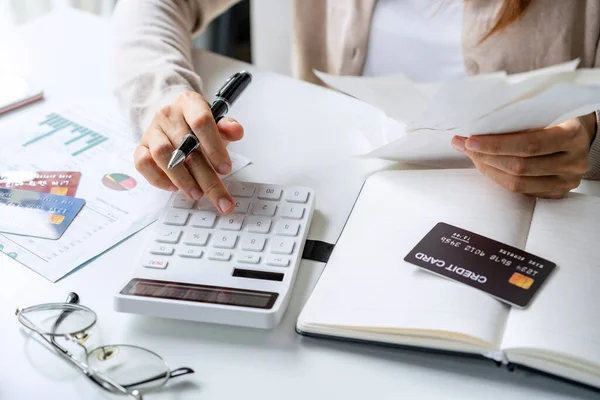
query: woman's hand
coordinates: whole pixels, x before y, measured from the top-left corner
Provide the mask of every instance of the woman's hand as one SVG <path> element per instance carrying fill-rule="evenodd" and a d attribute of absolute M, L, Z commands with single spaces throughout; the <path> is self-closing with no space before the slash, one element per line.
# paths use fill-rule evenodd
<path fill-rule="evenodd" d="M 185 91 L 171 104 L 163 107 L 157 111 L 152 122 L 143 135 L 134 157 L 136 169 L 153 185 L 161 189 L 173 191 L 182 190 L 189 198 L 198 199 L 206 195 L 223 214 L 230 213 L 234 207 L 234 202 L 215 171 L 221 174 L 227 174 L 231 171 L 232 165 L 226 146 L 228 142 L 240 140 L 243 136 L 243 128 L 238 122 L 230 118 L 222 118 L 216 125 L 207 101 L 197 92 Z M 181 164 L 171 170 L 167 168 L 172 153 L 191 129 L 200 141 L 200 147 Z"/>
<path fill-rule="evenodd" d="M 477 135 L 467 138 L 456 136 L 452 139 L 452 146 L 470 157 L 479 171 L 510 191 L 546 198 L 560 198 L 579 185 L 583 175 L 588 170 L 588 153 L 596 131 L 596 118 L 594 113 L 569 120 L 557 126 L 536 131 L 503 134 Z"/>

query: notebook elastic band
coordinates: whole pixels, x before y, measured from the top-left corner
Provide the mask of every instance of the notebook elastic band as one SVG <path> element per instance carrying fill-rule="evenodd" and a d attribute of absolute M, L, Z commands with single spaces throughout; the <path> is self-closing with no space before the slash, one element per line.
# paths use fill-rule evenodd
<path fill-rule="evenodd" d="M 323 242 L 322 241 L 306 240 L 306 242 L 303 253 L 302 258 L 304 259 L 316 261 L 321 262 L 328 262 L 335 245 Z"/>

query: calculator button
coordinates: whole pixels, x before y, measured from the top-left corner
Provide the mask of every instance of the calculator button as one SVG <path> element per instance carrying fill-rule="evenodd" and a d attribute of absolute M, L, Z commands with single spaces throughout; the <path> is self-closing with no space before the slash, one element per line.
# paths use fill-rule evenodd
<path fill-rule="evenodd" d="M 212 260 L 221 261 L 229 261 L 231 257 L 231 253 L 226 251 L 217 250 L 213 250 L 213 251 L 208 252 L 208 259 Z"/>
<path fill-rule="evenodd" d="M 281 189 L 267 186 L 260 188 L 258 195 L 259 200 L 260 199 L 271 200 L 279 200 L 281 197 L 282 191 Z"/>
<path fill-rule="evenodd" d="M 216 210 L 216 208 L 208 197 L 204 197 L 197 201 L 197 203 L 196 208 L 200 210 Z"/>
<path fill-rule="evenodd" d="M 301 225 L 297 222 L 287 221 L 281 220 L 276 223 L 275 229 L 275 234 L 283 236 L 290 236 L 294 237 L 297 236 Z"/>
<path fill-rule="evenodd" d="M 193 214 L 191 220 L 190 225 L 194 227 L 213 228 L 216 218 L 216 213 L 209 211 L 198 211 Z"/>
<path fill-rule="evenodd" d="M 199 229 L 188 229 L 184 237 L 183 243 L 187 245 L 196 246 L 205 246 L 209 238 L 209 233 L 203 230 Z"/>
<path fill-rule="evenodd" d="M 250 253 L 244 252 L 237 255 L 237 261 L 241 263 L 252 264 L 257 264 L 259 263 L 261 258 L 258 254 L 254 253 Z"/>
<path fill-rule="evenodd" d="M 247 213 L 249 208 L 250 202 L 249 200 L 241 199 L 237 199 L 236 201 L 235 199 L 235 204 L 234 213 L 243 214 Z"/>
<path fill-rule="evenodd" d="M 301 188 L 289 188 L 285 190 L 285 195 L 284 197 L 286 201 L 294 203 L 306 203 L 308 200 L 309 192 L 307 189 Z"/>
<path fill-rule="evenodd" d="M 187 209 L 191 209 L 193 208 L 195 204 L 195 200 L 188 198 L 185 194 L 181 193 L 175 196 L 172 203 L 172 207 L 174 208 Z"/>
<path fill-rule="evenodd" d="M 259 252 L 263 250 L 265 246 L 266 239 L 263 237 L 255 235 L 248 235 L 243 238 L 241 248 L 242 246 L 242 250 Z"/>
<path fill-rule="evenodd" d="M 173 246 L 165 245 L 155 245 L 150 249 L 150 253 L 152 254 L 159 255 L 172 255 L 174 251 L 174 247 Z"/>
<path fill-rule="evenodd" d="M 165 269 L 168 265 L 168 261 L 155 259 L 153 258 L 149 258 L 144 261 L 142 265 L 147 268 L 161 269 Z"/>
<path fill-rule="evenodd" d="M 284 205 L 281 214 L 282 219 L 283 218 L 294 219 L 302 219 L 305 209 L 304 207 L 297 205 Z"/>
<path fill-rule="evenodd" d="M 270 250 L 272 253 L 283 254 L 292 254 L 294 247 L 294 241 L 290 239 L 282 238 L 275 238 L 271 241 Z"/>
<path fill-rule="evenodd" d="M 268 255 L 266 259 L 266 264 L 272 266 L 287 267 L 289 264 L 289 259 L 286 257 L 275 255 Z"/>
<path fill-rule="evenodd" d="M 181 257 L 188 258 L 200 258 L 202 255 L 202 250 L 198 249 L 197 247 L 189 246 L 185 246 L 180 249 L 179 249 L 177 254 Z"/>
<path fill-rule="evenodd" d="M 270 229 L 271 224 L 271 220 L 267 218 L 250 217 L 247 222 L 248 232 L 255 233 L 268 233 Z"/>
<path fill-rule="evenodd" d="M 225 216 L 220 218 L 219 228 L 224 230 L 237 231 L 241 230 L 244 219 L 242 216 L 234 215 Z"/>
<path fill-rule="evenodd" d="M 163 222 L 163 223 L 167 225 L 184 226 L 186 223 L 189 216 L 189 213 L 186 211 L 168 211 L 165 215 Z"/>
<path fill-rule="evenodd" d="M 251 184 L 236 182 L 231 182 L 229 186 L 229 191 L 232 196 L 237 197 L 245 198 L 249 198 L 253 196 L 255 191 L 255 186 Z"/>
<path fill-rule="evenodd" d="M 237 235 L 226 233 L 216 233 L 213 240 L 212 245 L 213 247 L 231 249 L 235 247 L 238 237 Z"/>
<path fill-rule="evenodd" d="M 270 216 L 274 216 L 277 208 L 277 205 L 274 203 L 258 202 L 254 204 L 253 210 L 253 214 L 255 215 Z"/>
<path fill-rule="evenodd" d="M 158 235 L 155 240 L 158 242 L 175 244 L 178 243 L 182 233 L 182 229 L 170 228 L 164 228 L 159 231 Z"/>

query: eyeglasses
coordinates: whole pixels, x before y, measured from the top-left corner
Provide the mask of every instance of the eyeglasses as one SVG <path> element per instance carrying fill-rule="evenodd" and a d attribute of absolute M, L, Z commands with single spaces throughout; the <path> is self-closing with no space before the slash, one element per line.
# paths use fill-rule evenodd
<path fill-rule="evenodd" d="M 16 310 L 16 315 L 19 321 L 23 326 L 39 335 L 55 352 L 103 389 L 115 394 L 121 394 L 137 400 L 143 400 L 142 394 L 160 388 L 172 378 L 194 373 L 192 369 L 185 367 L 171 371 L 163 359 L 154 352 L 137 346 L 117 344 L 100 346 L 90 351 L 83 344 L 87 341 L 90 328 L 95 325 L 97 318 L 96 313 L 90 309 L 79 304 L 79 296 L 75 293 L 70 293 L 65 303 L 53 303 L 43 304 Z M 85 351 L 85 360 L 80 360 L 71 352 L 57 342 L 56 338 L 62 338 L 79 346 Z"/>

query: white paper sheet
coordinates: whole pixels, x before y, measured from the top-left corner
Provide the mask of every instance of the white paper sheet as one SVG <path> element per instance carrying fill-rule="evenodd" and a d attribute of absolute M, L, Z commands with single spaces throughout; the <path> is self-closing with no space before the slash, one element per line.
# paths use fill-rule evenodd
<path fill-rule="evenodd" d="M 507 75 L 503 72 L 481 75 L 444 82 L 425 84 L 414 84 L 402 75 L 372 78 L 335 76 L 316 71 L 317 76 L 329 85 L 379 108 L 390 121 L 384 121 L 377 126 L 361 131 L 372 146 L 362 155 L 373 157 L 445 167 L 454 167 L 470 165 L 468 158 L 451 148 L 450 141 L 454 135 L 470 136 L 476 134 L 503 133 L 542 128 L 558 124 L 576 116 L 583 115 L 600 108 L 600 71 L 589 69 L 576 70 L 579 59 L 561 64 L 520 74 Z"/>
<path fill-rule="evenodd" d="M 0 151 L 0 171 L 21 170 L 49 170 L 78 171 L 82 173 L 80 184 L 76 196 L 86 200 L 86 204 L 59 240 L 40 239 L 6 234 L 0 235 L 0 252 L 11 257 L 52 281 L 56 281 L 74 269 L 102 253 L 154 221 L 166 203 L 170 194 L 150 186 L 134 167 L 133 156 L 136 143 L 130 138 L 128 125 L 116 114 L 104 115 L 81 108 L 49 106 L 47 110 L 31 113 L 19 119 L 0 125 L 2 144 Z M 251 160 L 230 151 L 233 165 L 232 174 L 247 165 Z M 47 115 L 56 115 L 50 122 Z"/>

